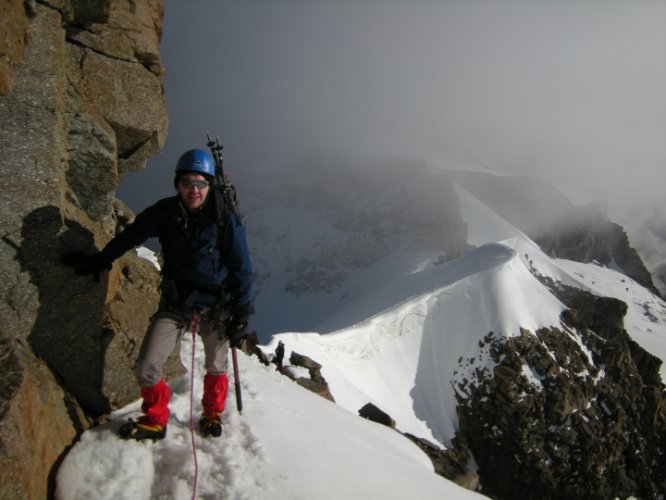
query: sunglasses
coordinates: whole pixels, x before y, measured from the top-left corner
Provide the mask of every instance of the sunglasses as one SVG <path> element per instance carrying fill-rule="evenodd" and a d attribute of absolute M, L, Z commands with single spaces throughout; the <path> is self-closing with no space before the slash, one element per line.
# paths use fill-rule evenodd
<path fill-rule="evenodd" d="M 209 183 L 204 180 L 193 180 L 188 178 L 184 178 L 179 181 L 180 186 L 186 189 L 192 189 L 196 187 L 197 189 L 202 190 L 208 187 Z"/>

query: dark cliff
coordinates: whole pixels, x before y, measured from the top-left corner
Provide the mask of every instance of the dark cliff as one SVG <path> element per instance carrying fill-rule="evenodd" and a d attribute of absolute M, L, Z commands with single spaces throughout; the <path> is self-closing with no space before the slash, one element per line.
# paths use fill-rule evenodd
<path fill-rule="evenodd" d="M 168 123 L 159 50 L 163 12 L 162 0 L 55 0 L 31 1 L 7 0 L 0 5 L 0 122 L 1 233 L 0 246 L 0 355 L 5 373 L 0 384 L 0 498 L 48 498 L 58 461 L 77 435 L 102 415 L 137 398 L 138 390 L 130 370 L 139 342 L 158 297 L 158 272 L 144 261 L 128 253 L 99 284 L 60 265 L 63 253 L 92 252 L 104 245 L 132 214 L 115 199 L 114 191 L 127 172 L 143 168 L 147 159 L 162 149 Z"/>

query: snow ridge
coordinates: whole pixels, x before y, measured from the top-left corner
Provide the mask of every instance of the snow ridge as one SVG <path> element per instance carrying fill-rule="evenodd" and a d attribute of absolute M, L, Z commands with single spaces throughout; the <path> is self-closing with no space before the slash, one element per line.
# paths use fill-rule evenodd
<path fill-rule="evenodd" d="M 454 383 L 464 372 L 453 377 L 460 358 L 473 357 L 478 350 L 478 343 L 491 331 L 509 336 L 517 335 L 521 327 L 532 331 L 545 326 L 557 326 L 563 306 L 530 272 L 515 250 L 504 244 L 488 244 L 457 259 L 433 266 L 388 285 L 362 303 L 340 312 L 340 317 L 355 318 L 363 311 L 376 311 L 370 318 L 346 329 L 326 334 L 278 334 L 266 349 L 272 350 L 281 341 L 287 346 L 298 346 L 297 351 L 319 361 L 323 366 L 322 371 L 338 404 L 354 412 L 369 401 L 393 416 L 400 430 L 437 442 L 443 446 L 453 438 L 456 426 Z M 389 309 L 391 299 L 396 305 Z"/>

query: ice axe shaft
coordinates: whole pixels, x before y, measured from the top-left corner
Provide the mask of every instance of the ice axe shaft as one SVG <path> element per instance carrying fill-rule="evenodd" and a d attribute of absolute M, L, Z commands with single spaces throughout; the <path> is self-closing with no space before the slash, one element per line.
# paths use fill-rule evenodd
<path fill-rule="evenodd" d="M 242 398 L 240 381 L 236 347 L 231 347 L 232 354 L 232 358 L 234 374 L 234 379 L 235 391 L 237 407 L 239 414 L 242 414 L 242 409 L 243 407 L 242 402 Z"/>

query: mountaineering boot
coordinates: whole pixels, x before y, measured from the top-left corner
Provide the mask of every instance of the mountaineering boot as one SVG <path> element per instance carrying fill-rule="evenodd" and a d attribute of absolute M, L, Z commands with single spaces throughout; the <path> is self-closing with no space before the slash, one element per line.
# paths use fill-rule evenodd
<path fill-rule="evenodd" d="M 161 379 L 158 383 L 151 386 L 141 387 L 141 395 L 143 399 L 141 410 L 144 414 L 136 421 L 131 419 L 119 429 L 120 436 L 125 439 L 134 439 L 138 440 L 151 439 L 156 440 L 165 438 L 167 425 L 170 413 L 168 407 L 171 395 L 170 387 Z"/>
<path fill-rule="evenodd" d="M 130 419 L 127 423 L 122 425 L 119 430 L 119 435 L 124 439 L 147 440 L 147 439 L 154 440 L 160 440 L 164 438 L 166 434 L 166 427 L 163 427 L 157 424 L 143 423 L 140 419 L 137 421 Z"/>
<path fill-rule="evenodd" d="M 204 386 L 202 402 L 203 414 L 199 422 L 200 429 L 203 435 L 207 437 L 218 437 L 222 434 L 222 429 L 220 421 L 225 405 L 228 389 L 228 378 L 225 373 L 216 375 L 208 373 L 204 377 Z"/>
<path fill-rule="evenodd" d="M 220 437 L 222 432 L 222 428 L 220 420 L 220 415 L 219 414 L 215 415 L 202 415 L 199 424 L 200 430 L 205 437 Z"/>

